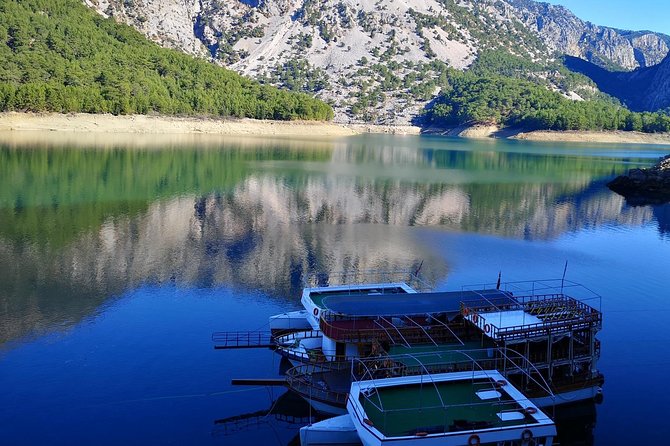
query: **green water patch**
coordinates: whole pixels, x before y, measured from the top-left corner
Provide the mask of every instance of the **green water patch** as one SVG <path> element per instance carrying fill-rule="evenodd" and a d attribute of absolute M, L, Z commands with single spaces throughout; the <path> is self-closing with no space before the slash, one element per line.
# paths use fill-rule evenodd
<path fill-rule="evenodd" d="M 57 148 L 39 149 L 12 148 L 0 145 L 0 236 L 12 241 L 30 241 L 58 246 L 66 243 L 81 232 L 99 227 L 106 219 L 122 215 L 132 215 L 143 212 L 155 200 L 186 195 L 224 194 L 247 177 L 250 171 L 249 163 L 271 159 L 322 160 L 330 156 L 330 151 L 291 149 L 279 145 L 259 150 L 229 147 L 218 150 L 200 150 L 188 147 L 168 150 L 131 150 L 119 148 L 106 150 Z"/>

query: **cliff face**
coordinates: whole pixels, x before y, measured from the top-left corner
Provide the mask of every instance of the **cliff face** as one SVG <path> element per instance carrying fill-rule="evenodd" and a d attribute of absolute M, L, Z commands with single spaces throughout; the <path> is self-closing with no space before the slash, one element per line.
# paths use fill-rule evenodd
<path fill-rule="evenodd" d="M 670 108 L 670 54 L 658 65 L 638 69 L 631 72 L 611 72 L 590 63 L 577 58 L 566 58 L 566 65 L 572 70 L 583 73 L 592 79 L 602 91 L 618 98 L 627 105 L 630 109 L 638 111 L 656 111 Z"/>
<path fill-rule="evenodd" d="M 526 27 L 538 33 L 549 48 L 559 53 L 583 59 L 605 68 L 620 68 L 630 70 L 640 67 L 652 66 L 661 62 L 669 50 L 670 37 L 662 34 L 644 31 L 638 32 L 626 31 L 600 26 L 581 20 L 565 7 L 526 0 L 507 0 L 515 9 L 517 15 Z"/>
<path fill-rule="evenodd" d="M 649 32 L 632 32 L 597 26 L 580 19 L 563 7 L 526 0 L 379 0 L 375 2 L 360 2 L 355 0 L 134 0 L 85 0 L 101 13 L 130 24 L 158 43 L 196 55 L 203 56 L 258 80 L 294 90 L 301 90 L 333 104 L 338 122 L 365 121 L 380 124 L 409 124 L 438 92 L 436 84 L 442 73 L 433 63 L 440 61 L 453 68 L 466 69 L 484 50 L 502 50 L 539 62 L 548 61 L 562 54 L 578 57 L 603 67 L 629 70 L 658 63 L 667 55 L 670 37 Z M 567 97 L 580 98 L 578 90 L 562 91 Z M 552 88 L 561 89 L 561 81 Z"/>
<path fill-rule="evenodd" d="M 661 63 L 653 68 L 654 73 L 645 96 L 644 107 L 647 110 L 670 109 L 670 55 Z"/>

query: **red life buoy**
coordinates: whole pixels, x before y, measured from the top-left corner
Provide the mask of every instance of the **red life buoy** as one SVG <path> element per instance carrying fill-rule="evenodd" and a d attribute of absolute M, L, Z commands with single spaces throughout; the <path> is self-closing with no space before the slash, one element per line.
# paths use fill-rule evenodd
<path fill-rule="evenodd" d="M 490 324 L 485 324 L 484 329 L 485 333 L 490 333 L 491 329 L 491 328 Z"/>
<path fill-rule="evenodd" d="M 467 317 L 469 314 L 469 308 L 467 307 L 466 306 L 463 310 L 463 315 Z"/>
<path fill-rule="evenodd" d="M 468 440 L 468 445 L 471 446 L 475 446 L 480 445 L 480 438 L 478 435 L 474 434 L 470 436 Z"/>
<path fill-rule="evenodd" d="M 537 409 L 534 407 L 527 407 L 525 410 L 526 413 L 531 415 L 537 413 Z"/>
<path fill-rule="evenodd" d="M 508 384 L 507 383 L 507 382 L 503 380 L 497 380 L 499 381 L 495 381 L 495 387 L 498 388 L 502 387 Z"/>
<path fill-rule="evenodd" d="M 314 316 L 318 316 L 319 312 L 318 308 L 315 307 L 313 311 Z"/>

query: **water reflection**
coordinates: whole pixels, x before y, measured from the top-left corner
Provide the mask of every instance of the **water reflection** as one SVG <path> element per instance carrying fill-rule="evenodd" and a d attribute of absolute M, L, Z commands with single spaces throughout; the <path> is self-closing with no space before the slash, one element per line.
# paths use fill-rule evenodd
<path fill-rule="evenodd" d="M 615 149 L 550 147 L 509 143 L 469 142 L 433 138 L 365 137 L 325 141 L 226 139 L 193 136 L 156 138 L 107 138 L 101 146 L 74 147 L 90 143 L 47 135 L 17 136 L 0 147 L 0 343 L 52 328 L 71 325 L 99 308 L 109 297 L 146 282 L 205 287 L 227 285 L 262 291 L 286 302 L 297 302 L 301 273 L 308 270 L 389 269 L 406 268 L 424 261 L 423 273 L 432 281 L 446 277 L 448 268 L 437 248 L 415 243 L 413 226 L 431 226 L 453 231 L 488 234 L 530 240 L 555 238 L 565 233 L 606 225 L 640 226 L 656 220 L 662 233 L 668 233 L 668 207 L 627 207 L 624 200 L 604 187 L 607 179 L 637 163 L 646 163 L 657 151 L 630 152 L 630 147 Z"/>

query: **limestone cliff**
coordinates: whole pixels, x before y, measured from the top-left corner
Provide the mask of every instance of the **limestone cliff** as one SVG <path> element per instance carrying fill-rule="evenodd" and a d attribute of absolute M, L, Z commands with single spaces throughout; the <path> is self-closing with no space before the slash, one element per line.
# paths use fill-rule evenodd
<path fill-rule="evenodd" d="M 667 56 L 670 37 L 650 32 L 633 32 L 598 26 L 581 20 L 565 8 L 527 0 L 380 0 L 373 2 L 349 0 L 84 0 L 101 13 L 132 25 L 160 44 L 203 56 L 263 82 L 306 92 L 333 104 L 338 122 L 364 121 L 379 124 L 409 124 L 438 93 L 437 80 L 444 74 L 437 62 L 452 68 L 467 69 L 484 50 L 502 50 L 538 62 L 548 62 L 563 54 L 578 57 L 607 68 L 632 69 L 654 65 Z M 562 82 L 549 81 L 552 87 L 577 100 L 582 97 L 579 89 L 563 90 Z M 543 81 L 553 73 L 539 73 Z"/>

